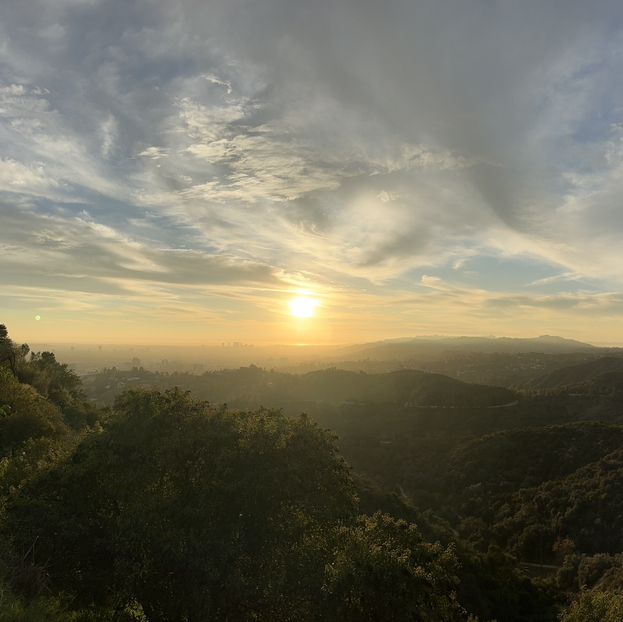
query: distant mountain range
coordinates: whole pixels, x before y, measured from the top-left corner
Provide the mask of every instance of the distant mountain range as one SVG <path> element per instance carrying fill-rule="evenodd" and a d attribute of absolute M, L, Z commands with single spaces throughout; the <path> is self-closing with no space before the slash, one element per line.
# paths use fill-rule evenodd
<path fill-rule="evenodd" d="M 390 340 L 351 346 L 344 348 L 340 351 L 340 356 L 354 356 L 379 360 L 388 359 L 406 359 L 412 357 L 429 356 L 434 353 L 463 351 L 467 352 L 498 353 L 527 353 L 531 352 L 546 353 L 562 353 L 597 350 L 595 346 L 580 341 L 554 336 L 544 335 L 534 338 L 482 337 L 419 337 L 411 339 Z"/>

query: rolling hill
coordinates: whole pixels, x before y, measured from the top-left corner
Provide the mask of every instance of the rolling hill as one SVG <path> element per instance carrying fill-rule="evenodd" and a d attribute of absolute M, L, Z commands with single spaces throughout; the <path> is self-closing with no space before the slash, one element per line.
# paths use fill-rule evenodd
<path fill-rule="evenodd" d="M 585 386 L 617 386 L 623 379 L 623 357 L 607 356 L 598 359 L 560 368 L 534 380 L 531 384 L 531 388 L 540 389 L 558 389 Z M 619 385 L 623 388 L 623 384 Z"/>
<path fill-rule="evenodd" d="M 402 406 L 447 408 L 468 407 L 490 407 L 508 404 L 516 399 L 515 393 L 504 388 L 466 383 L 443 375 L 416 370 L 406 370 L 377 374 L 331 369 L 316 371 L 300 375 L 275 372 L 252 366 L 238 369 L 208 372 L 201 375 L 183 374 L 160 374 L 139 370 L 128 371 L 108 370 L 84 378 L 85 391 L 93 400 L 103 403 L 110 403 L 118 393 L 128 388 L 169 388 L 177 386 L 213 403 L 226 403 L 244 408 L 260 405 L 284 406 L 292 402 L 333 404 L 356 403 L 398 404 Z"/>

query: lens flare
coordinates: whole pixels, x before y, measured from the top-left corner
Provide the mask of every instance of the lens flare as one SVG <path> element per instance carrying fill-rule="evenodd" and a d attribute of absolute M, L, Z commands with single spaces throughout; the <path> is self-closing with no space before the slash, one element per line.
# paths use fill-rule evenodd
<path fill-rule="evenodd" d="M 318 300 L 313 298 L 300 296 L 291 299 L 289 303 L 290 311 L 292 316 L 303 319 L 313 317 L 317 308 L 320 304 Z"/>

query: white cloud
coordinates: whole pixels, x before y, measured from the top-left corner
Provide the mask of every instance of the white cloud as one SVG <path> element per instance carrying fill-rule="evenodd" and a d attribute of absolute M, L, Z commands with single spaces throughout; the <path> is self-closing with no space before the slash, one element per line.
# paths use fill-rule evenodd
<path fill-rule="evenodd" d="M 150 146 L 145 149 L 138 154 L 139 156 L 144 157 L 155 160 L 162 158 L 167 156 L 167 151 L 161 147 L 154 146 Z"/>
<path fill-rule="evenodd" d="M 234 280 L 250 272 L 260 280 L 282 272 L 339 287 L 374 287 L 380 298 L 427 284 L 410 274 L 454 265 L 456 278 L 470 278 L 461 268 L 466 258 L 521 257 L 560 271 L 560 276 L 523 280 L 536 288 L 563 282 L 579 291 L 584 279 L 593 279 L 609 295 L 623 285 L 621 197 L 623 174 L 622 87 L 618 78 L 623 67 L 623 37 L 611 26 L 621 11 L 615 3 L 505 3 L 492 12 L 474 0 L 445 3 L 390 0 L 389 4 L 341 0 L 326 10 L 278 0 L 258 4 L 242 0 L 144 4 L 68 1 L 17 6 L 0 25 L 0 190 L 10 195 L 0 218 L 16 217 L 60 275 L 87 265 L 89 277 L 124 279 L 128 283 L 171 281 L 178 270 L 182 281 L 199 283 L 202 270 Z M 42 230 L 24 217 L 24 205 L 50 217 Z M 98 261 L 91 262 L 79 236 L 92 241 Z M 90 217 L 75 216 L 86 205 Z M 150 252 L 149 244 L 171 252 Z"/>
<path fill-rule="evenodd" d="M 6 159 L 0 159 L 0 191 L 4 191 L 27 194 L 38 195 L 46 195 L 59 186 L 58 182 L 52 178 L 47 174 L 43 165 L 34 163 L 29 166 L 8 158 Z"/>
<path fill-rule="evenodd" d="M 101 150 L 103 158 L 109 158 L 113 151 L 118 135 L 118 126 L 115 119 L 111 114 L 101 123 L 101 133 L 102 139 Z"/>
<path fill-rule="evenodd" d="M 213 74 L 204 74 L 203 77 L 209 82 L 216 85 L 221 86 L 225 88 L 228 95 L 232 94 L 232 86 L 230 81 L 225 81 L 219 78 Z"/>

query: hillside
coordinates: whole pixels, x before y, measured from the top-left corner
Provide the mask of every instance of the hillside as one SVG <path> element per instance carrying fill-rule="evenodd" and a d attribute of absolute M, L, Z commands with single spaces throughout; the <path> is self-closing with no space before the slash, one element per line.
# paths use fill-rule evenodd
<path fill-rule="evenodd" d="M 608 384 L 617 386 L 621 377 L 617 374 L 623 374 L 623 357 L 607 356 L 598 359 L 560 368 L 534 380 L 531 384 L 531 388 L 540 389 L 559 389 L 593 385 L 598 386 L 608 386 Z"/>
<path fill-rule="evenodd" d="M 444 375 L 413 369 L 371 374 L 331 368 L 299 375 L 252 367 L 197 374 L 108 369 L 80 380 L 51 353 L 31 353 L 6 339 L 4 345 L 15 354 L 8 365 L 0 365 L 0 447 L 5 471 L 0 472 L 0 497 L 7 516 L 0 516 L 0 543 L 10 554 L 0 567 L 0 586 L 12 603 L 29 608 L 21 620 L 68 620 L 63 594 L 70 594 L 82 622 L 106 619 L 130 584 L 146 620 L 173 619 L 182 594 L 189 592 L 188 612 L 199 619 L 248 619 L 227 585 L 240 580 L 245 607 L 257 612 L 257 620 L 290 620 L 291 598 L 296 599 L 300 619 L 360 619 L 359 613 L 344 613 L 344 580 L 375 586 L 389 571 L 391 580 L 382 593 L 348 586 L 370 612 L 390 598 L 424 607 L 417 584 L 400 582 L 413 573 L 408 550 L 448 564 L 436 578 L 444 584 L 434 611 L 452 601 L 461 605 L 448 620 L 464 622 L 468 611 L 485 620 L 552 622 L 584 585 L 622 587 L 623 432 L 619 398 L 613 393 L 523 392 L 464 382 Z M 616 357 L 604 357 L 560 371 L 560 377 L 616 385 L 621 375 Z M 72 561 L 46 568 L 23 556 L 35 537 L 38 556 Z M 39 577 L 59 616 L 51 615 L 46 601 L 32 595 L 34 577 Z M 83 391 L 92 400 L 114 404 L 100 411 L 85 403 Z M 300 582 L 301 568 L 316 583 L 311 591 Z M 547 587 L 528 578 L 526 572 L 547 576 Z M 204 585 L 217 601 L 203 601 Z M 43 617 L 30 614 L 35 606 L 47 611 Z M 299 538 L 311 528 L 313 539 Z M 261 598 L 253 586 L 263 585 Z M 190 559 L 192 574 L 184 575 Z"/>
<path fill-rule="evenodd" d="M 546 481 L 563 478 L 578 469 L 600 459 L 623 445 L 623 426 L 591 422 L 581 422 L 564 425 L 503 431 L 477 438 L 462 445 L 453 452 L 449 461 L 447 478 L 457 492 L 475 485 L 495 494 L 536 486 Z"/>
<path fill-rule="evenodd" d="M 601 554 L 615 555 L 623 552 L 623 541 L 620 536 L 623 498 L 623 426 L 593 422 L 579 422 L 562 425 L 506 430 L 470 439 L 423 431 L 416 435 L 412 430 L 372 444 L 361 438 L 348 438 L 343 451 L 358 469 L 387 489 L 394 488 L 412 500 L 419 510 L 427 509 L 444 518 L 463 538 L 485 552 L 493 543 L 527 562 L 553 564 L 550 574 L 572 551 L 578 564 L 586 556 Z"/>
<path fill-rule="evenodd" d="M 541 560 L 554 558 L 556 542 L 566 540 L 572 543 L 575 551 L 590 555 L 623 551 L 623 449 L 617 449 L 600 459 L 579 469 L 562 479 L 545 482 L 536 488 L 523 490 L 515 494 L 505 507 L 499 509 L 492 530 L 498 534 L 499 542 L 510 548 L 525 559 Z"/>
<path fill-rule="evenodd" d="M 422 513 L 408 499 L 355 475 L 338 450 L 335 437 L 306 416 L 289 417 L 274 408 L 237 411 L 196 399 L 182 391 L 129 390 L 119 395 L 112 409 L 96 410 L 83 401 L 79 380 L 50 353 L 33 354 L 5 339 L 5 345 L 14 355 L 9 366 L 0 364 L 0 546 L 4 552 L 0 567 L 0 617 L 7 622 L 94 622 L 113 619 L 138 622 L 184 619 L 260 621 L 373 620 L 392 622 L 406 609 L 413 613 L 407 618 L 465 622 L 469 613 L 483 620 L 553 622 L 560 607 L 548 591 L 530 581 L 512 557 L 478 553 L 426 507 Z M 429 406 L 421 412 L 460 413 L 454 405 L 471 401 L 483 407 L 513 394 L 500 388 L 471 386 L 442 376 L 417 372 L 370 375 L 333 370 L 297 376 L 248 368 L 209 375 L 209 389 L 248 396 L 269 395 L 281 381 L 290 398 L 343 401 L 356 397 L 382 413 L 386 399 Z"/>
<path fill-rule="evenodd" d="M 293 402 L 326 404 L 361 403 L 389 403 L 412 407 L 456 408 L 461 407 L 491 407 L 508 404 L 516 400 L 515 394 L 508 389 L 466 383 L 443 375 L 414 370 L 406 370 L 377 374 L 331 369 L 316 371 L 300 375 L 275 372 L 253 366 L 232 370 L 208 372 L 201 375 L 183 374 L 159 374 L 140 369 L 128 371 L 108 370 L 85 377 L 84 384 L 88 396 L 99 403 L 111 403 L 116 395 L 127 388 L 138 387 L 169 388 L 177 386 L 214 403 L 225 403 L 242 407 L 268 405 L 284 407 Z"/>

